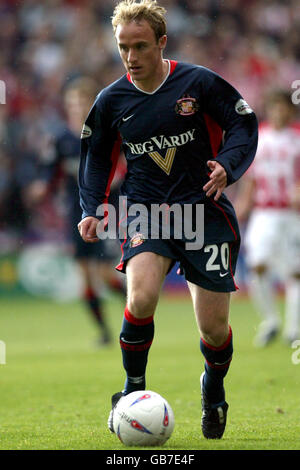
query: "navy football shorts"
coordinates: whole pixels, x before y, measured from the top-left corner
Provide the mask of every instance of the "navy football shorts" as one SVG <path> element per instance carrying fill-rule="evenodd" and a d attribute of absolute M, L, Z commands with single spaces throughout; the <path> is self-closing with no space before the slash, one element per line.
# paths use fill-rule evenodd
<path fill-rule="evenodd" d="M 76 213 L 75 216 L 71 217 L 69 221 L 70 231 L 70 236 L 73 247 L 73 253 L 75 258 L 79 260 L 84 259 L 94 260 L 100 262 L 108 262 L 115 263 L 120 255 L 120 247 L 118 241 L 109 239 L 101 240 L 95 243 L 88 243 L 83 240 L 78 230 L 77 226 L 79 218 L 78 218 Z"/>
<path fill-rule="evenodd" d="M 210 198 L 204 202 L 203 247 L 194 249 L 187 249 L 186 243 L 194 241 L 183 237 L 179 239 L 174 237 L 172 213 L 170 213 L 171 227 L 170 232 L 171 236 L 167 239 L 162 238 L 154 239 L 144 234 L 142 229 L 143 225 L 138 226 L 136 232 L 128 236 L 129 228 L 135 217 L 126 215 L 122 220 L 119 235 L 122 256 L 119 265 L 115 268 L 124 273 L 126 272 L 126 265 L 129 259 L 142 252 L 152 252 L 171 259 L 170 271 L 177 261 L 180 265 L 179 273 L 184 275 L 186 280 L 209 290 L 220 292 L 229 292 L 237 290 L 237 286 L 235 282 L 234 277 L 240 245 L 240 235 L 237 220 L 232 205 L 223 194 L 217 202 Z M 149 226 L 154 223 L 149 210 L 148 221 Z M 161 229 L 162 220 L 157 223 Z M 194 219 L 192 228 L 196 228 Z"/>
<path fill-rule="evenodd" d="M 120 247 L 118 241 L 109 239 L 101 240 L 95 243 L 88 243 L 83 240 L 80 235 L 77 228 L 75 226 L 72 238 L 74 254 L 74 257 L 79 260 L 82 259 L 92 259 L 99 262 L 109 262 L 114 263 L 118 258 L 120 254 Z"/>

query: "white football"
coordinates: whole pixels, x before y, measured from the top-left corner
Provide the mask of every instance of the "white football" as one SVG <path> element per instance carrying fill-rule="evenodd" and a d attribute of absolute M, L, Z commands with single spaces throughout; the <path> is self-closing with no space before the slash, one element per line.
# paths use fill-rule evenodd
<path fill-rule="evenodd" d="M 113 420 L 113 424 L 114 430 L 121 442 L 127 446 L 161 446 L 168 440 L 172 433 L 175 424 L 173 411 L 170 405 L 162 396 L 155 392 L 148 390 L 143 390 L 131 393 L 121 398 L 114 409 Z"/>

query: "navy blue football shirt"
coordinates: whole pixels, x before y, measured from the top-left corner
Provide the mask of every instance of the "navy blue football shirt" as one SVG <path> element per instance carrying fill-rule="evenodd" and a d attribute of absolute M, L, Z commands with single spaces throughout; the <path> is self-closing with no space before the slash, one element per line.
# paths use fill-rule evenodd
<path fill-rule="evenodd" d="M 83 127 L 81 145 L 81 160 L 79 174 L 80 197 L 83 217 L 96 215 L 97 207 L 107 199 L 121 146 L 127 161 L 127 174 L 120 192 L 134 202 L 163 204 L 204 202 L 207 197 L 202 188 L 209 179 L 207 161 L 214 158 L 226 169 L 228 185 L 234 183 L 249 167 L 255 155 L 258 135 L 256 116 L 240 94 L 227 82 L 215 73 L 204 67 L 169 60 L 169 72 L 165 80 L 155 91 L 149 93 L 137 88 L 128 73 L 101 91 L 96 100 Z M 226 196 L 222 195 L 220 201 Z"/>

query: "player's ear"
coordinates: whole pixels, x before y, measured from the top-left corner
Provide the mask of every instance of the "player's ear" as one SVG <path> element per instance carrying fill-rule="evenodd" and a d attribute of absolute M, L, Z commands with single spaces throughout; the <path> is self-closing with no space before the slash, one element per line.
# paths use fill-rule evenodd
<path fill-rule="evenodd" d="M 167 42 L 167 35 L 164 35 L 160 37 L 158 42 L 159 46 L 160 49 L 163 50 L 165 49 Z"/>

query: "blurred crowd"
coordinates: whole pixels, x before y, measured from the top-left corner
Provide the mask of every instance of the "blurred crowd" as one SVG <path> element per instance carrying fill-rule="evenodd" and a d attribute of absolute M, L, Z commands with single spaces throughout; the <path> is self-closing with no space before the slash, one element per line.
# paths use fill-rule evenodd
<path fill-rule="evenodd" d="M 37 177 L 39 160 L 51 157 L 51 135 L 56 133 L 63 120 L 62 91 L 69 81 L 79 76 L 90 76 L 96 80 L 100 89 L 124 73 L 113 38 L 110 19 L 117 0 L 1 0 L 0 7 L 0 79 L 6 86 L 6 104 L 0 104 L 0 235 L 9 232 L 8 240 L 12 240 L 12 234 L 23 237 L 34 237 L 34 220 L 31 202 L 26 190 L 31 181 Z M 160 4 L 166 7 L 168 14 L 168 45 L 165 57 L 203 65 L 217 72 L 234 85 L 255 110 L 260 120 L 264 118 L 263 103 L 264 95 L 272 87 L 278 86 L 290 89 L 293 81 L 300 78 L 300 0 L 160 0 Z M 60 219 L 48 207 L 43 214 L 44 229 L 49 221 L 49 231 L 56 220 L 56 231 L 60 229 Z M 5 246 L 3 238 L 1 246 Z"/>

